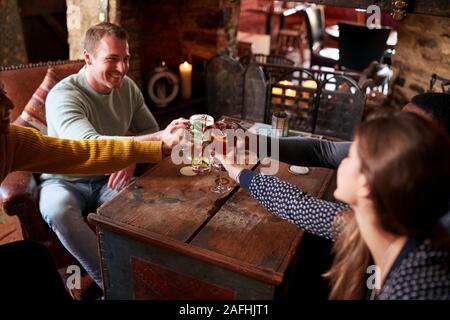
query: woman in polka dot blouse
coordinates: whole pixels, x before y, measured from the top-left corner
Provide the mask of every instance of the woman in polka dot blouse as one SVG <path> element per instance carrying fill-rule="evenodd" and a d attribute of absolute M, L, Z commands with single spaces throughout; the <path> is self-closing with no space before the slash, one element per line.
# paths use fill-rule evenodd
<path fill-rule="evenodd" d="M 344 203 L 332 203 L 308 195 L 297 187 L 274 177 L 258 174 L 229 163 L 219 155 L 215 155 L 224 165 L 231 177 L 237 181 L 270 212 L 299 226 L 310 232 L 333 240 L 335 256 L 332 268 L 326 275 L 330 278 L 332 286 L 331 299 L 450 299 L 450 239 L 439 223 L 439 218 L 447 212 L 450 195 L 450 140 L 442 130 L 429 121 L 411 113 L 401 113 L 386 117 L 381 117 L 365 122 L 358 128 L 348 156 L 342 162 L 338 169 L 335 197 Z"/>

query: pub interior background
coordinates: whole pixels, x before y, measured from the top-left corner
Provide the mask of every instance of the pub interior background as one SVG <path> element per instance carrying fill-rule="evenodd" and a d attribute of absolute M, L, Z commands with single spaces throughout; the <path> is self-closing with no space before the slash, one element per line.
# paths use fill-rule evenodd
<path fill-rule="evenodd" d="M 363 8 L 353 8 L 348 5 L 354 1 L 333 1 L 343 6 L 332 6 L 296 1 L 243 0 L 155 1 L 133 0 L 51 0 L 43 1 L 21 0 L 1 0 L 0 6 L 0 69 L 16 65 L 62 60 L 75 60 L 81 58 L 84 31 L 101 19 L 120 24 L 128 31 L 131 56 L 129 76 L 140 86 L 148 105 L 162 128 L 175 118 L 205 112 L 216 116 L 227 115 L 269 123 L 272 112 L 285 111 L 290 116 L 292 132 L 321 133 L 341 138 L 350 138 L 354 124 L 363 120 L 367 112 L 379 108 L 399 109 L 416 94 L 430 90 L 437 91 L 446 90 L 450 77 L 450 18 L 448 14 L 422 13 L 409 13 L 400 21 L 394 20 L 389 11 L 382 11 L 381 25 L 389 29 L 381 41 L 381 50 L 376 60 L 356 69 L 347 66 L 338 57 L 346 50 L 341 22 L 351 26 L 365 23 L 369 15 Z M 326 295 L 326 283 L 320 282 L 319 271 L 325 271 L 331 260 L 326 253 L 330 243 L 311 237 L 303 254 L 312 260 L 321 261 L 316 265 L 299 266 L 306 275 L 316 269 L 317 278 L 303 278 L 317 286 L 316 294 L 319 298 Z M 22 230 L 16 218 L 0 213 L 0 244 L 22 239 Z M 180 78 L 179 67 L 185 61 L 192 65 L 192 93 L 190 97 L 182 97 L 181 88 L 175 88 L 173 78 Z M 350 98 L 359 109 L 336 112 L 329 106 L 349 103 Z M 336 127 L 331 118 L 344 122 L 343 113 L 348 114 L 349 128 Z M 153 87 L 158 81 L 165 89 L 156 91 Z M 226 76 L 217 71 L 227 71 Z"/>

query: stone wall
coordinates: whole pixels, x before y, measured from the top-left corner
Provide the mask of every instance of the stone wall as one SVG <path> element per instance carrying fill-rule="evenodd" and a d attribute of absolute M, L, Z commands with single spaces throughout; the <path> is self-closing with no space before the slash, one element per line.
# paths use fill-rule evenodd
<path fill-rule="evenodd" d="M 89 27 L 100 22 L 99 16 L 100 12 L 99 1 L 85 0 L 66 0 L 67 8 L 67 17 L 68 39 L 70 50 L 69 55 L 70 59 L 82 59 L 84 36 Z M 109 0 L 109 22 L 118 23 L 117 9 L 117 0 Z"/>
<path fill-rule="evenodd" d="M 426 91 L 429 87 L 430 76 L 435 73 L 445 78 L 450 79 L 450 18 L 415 14 L 409 14 L 405 20 L 398 23 L 398 44 L 396 49 L 396 53 L 393 58 L 393 65 L 398 73 L 398 78 L 393 89 L 393 99 L 392 103 L 396 106 L 401 107 L 415 95 Z"/>
<path fill-rule="evenodd" d="M 235 46 L 239 16 L 240 0 L 200 0 L 194 1 L 172 0 L 164 1 L 143 1 L 141 30 L 141 54 L 143 58 L 141 64 L 143 75 L 147 75 L 156 65 L 159 60 L 164 60 L 169 67 L 174 69 L 185 60 L 195 63 L 196 60 L 207 60 L 225 48 L 234 50 Z"/>
<path fill-rule="evenodd" d="M 141 32 L 143 29 L 141 23 L 141 17 L 143 16 L 142 7 L 144 0 L 136 0 L 132 1 L 128 0 L 122 1 L 118 0 L 116 8 L 110 7 L 109 11 L 110 15 L 115 14 L 117 19 L 117 23 L 127 30 L 129 37 L 128 44 L 129 42 L 129 49 L 131 57 L 130 60 L 130 67 L 127 75 L 132 78 L 140 88 L 143 88 L 143 82 L 141 68 L 141 53 L 140 46 Z"/>
<path fill-rule="evenodd" d="M 29 62 L 28 61 L 23 35 L 22 28 L 17 1 L 13 0 L 0 0 L 0 66 L 4 66 Z"/>
<path fill-rule="evenodd" d="M 192 62 L 197 59 L 205 60 L 210 58 L 223 49 L 235 50 L 240 4 L 240 0 L 198 0 L 194 1 L 176 0 L 155 1 L 139 0 L 122 1 L 118 0 L 109 0 L 109 21 L 123 26 L 128 32 L 130 36 L 129 43 L 131 56 L 129 76 L 142 88 L 148 75 L 160 60 L 164 60 L 168 67 L 176 71 L 178 65 L 185 60 Z M 67 0 L 68 10 L 68 24 L 70 51 L 70 59 L 77 59 L 82 56 L 84 35 L 88 27 L 99 22 L 99 6 L 97 1 L 83 0 Z"/>

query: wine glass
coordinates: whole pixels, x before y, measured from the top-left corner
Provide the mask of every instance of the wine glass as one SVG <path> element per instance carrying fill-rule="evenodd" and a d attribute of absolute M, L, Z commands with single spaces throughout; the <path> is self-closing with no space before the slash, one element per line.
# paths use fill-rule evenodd
<path fill-rule="evenodd" d="M 215 129 L 212 133 L 212 138 L 216 145 L 222 147 L 217 151 L 221 151 L 222 155 L 226 156 L 228 150 L 227 149 L 228 139 L 226 131 L 230 129 L 238 129 L 237 125 L 233 123 L 227 123 L 223 121 L 218 121 L 215 125 Z M 215 184 L 210 190 L 216 193 L 223 193 L 228 192 L 234 188 L 232 186 L 226 185 L 230 182 L 229 178 L 223 177 L 223 173 L 227 171 L 222 164 L 213 158 L 212 167 L 217 173 L 217 177 L 215 180 Z"/>

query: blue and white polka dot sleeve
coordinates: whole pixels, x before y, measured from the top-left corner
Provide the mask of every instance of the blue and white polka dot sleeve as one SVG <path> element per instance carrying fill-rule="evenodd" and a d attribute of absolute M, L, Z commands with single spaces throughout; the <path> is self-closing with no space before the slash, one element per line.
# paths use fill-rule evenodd
<path fill-rule="evenodd" d="M 252 196 L 273 214 L 296 224 L 307 231 L 312 233 L 329 239 L 333 239 L 332 224 L 337 214 L 348 208 L 348 205 L 341 203 L 335 203 L 322 200 L 314 197 L 304 192 L 296 186 L 283 181 L 275 177 L 247 172 L 242 180 L 247 179 L 248 183 L 240 184 L 249 191 Z"/>

